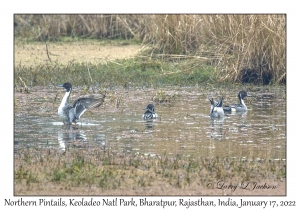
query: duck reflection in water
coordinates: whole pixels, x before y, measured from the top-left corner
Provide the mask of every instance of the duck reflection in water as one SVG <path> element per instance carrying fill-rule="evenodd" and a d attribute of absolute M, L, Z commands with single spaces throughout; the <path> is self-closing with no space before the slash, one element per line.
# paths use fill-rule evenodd
<path fill-rule="evenodd" d="M 71 147 L 76 148 L 95 148 L 95 145 L 96 146 L 105 151 L 107 143 L 106 142 L 105 134 L 101 133 L 100 134 L 97 130 L 93 135 L 93 139 L 91 140 L 92 139 L 89 140 L 83 129 L 79 129 L 79 127 L 72 125 L 64 125 L 58 132 L 58 140 L 60 148 L 64 151 L 69 148 Z"/>
<path fill-rule="evenodd" d="M 87 140 L 86 135 L 85 135 L 83 130 L 79 130 L 79 128 L 71 125 L 66 125 L 68 126 L 63 126 L 58 132 L 58 141 L 61 149 L 64 151 L 71 146 L 79 148 L 84 147 L 87 142 Z"/>
<path fill-rule="evenodd" d="M 154 129 L 154 125 L 153 120 L 149 120 L 145 121 L 145 129 Z"/>

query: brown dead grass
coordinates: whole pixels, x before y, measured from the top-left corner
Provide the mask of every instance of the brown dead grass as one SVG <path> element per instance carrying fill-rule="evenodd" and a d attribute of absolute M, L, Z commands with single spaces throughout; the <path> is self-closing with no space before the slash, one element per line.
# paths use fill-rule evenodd
<path fill-rule="evenodd" d="M 92 64 L 96 64 L 109 62 L 118 59 L 126 59 L 134 57 L 139 53 L 140 47 L 139 45 L 134 45 L 130 44 L 126 45 L 118 45 L 102 44 L 96 41 L 78 41 L 74 42 L 55 42 L 47 43 L 49 56 L 51 60 L 51 63 L 47 55 L 46 44 L 42 42 L 37 42 L 25 43 L 15 42 L 15 65 L 21 64 L 23 66 L 35 66 L 48 64 L 53 63 L 53 64 L 57 63 L 61 65 L 68 65 L 69 62 L 78 63 L 87 62 Z"/>

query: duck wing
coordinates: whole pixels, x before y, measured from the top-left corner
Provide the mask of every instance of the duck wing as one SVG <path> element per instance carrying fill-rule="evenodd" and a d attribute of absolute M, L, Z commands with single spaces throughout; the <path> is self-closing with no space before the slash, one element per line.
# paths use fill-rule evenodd
<path fill-rule="evenodd" d="M 79 119 L 82 114 L 88 109 L 98 107 L 103 104 L 105 96 L 106 95 L 100 94 L 95 94 L 91 95 L 85 95 L 81 96 L 72 103 L 72 107 L 74 108 L 74 113 L 77 119 Z"/>

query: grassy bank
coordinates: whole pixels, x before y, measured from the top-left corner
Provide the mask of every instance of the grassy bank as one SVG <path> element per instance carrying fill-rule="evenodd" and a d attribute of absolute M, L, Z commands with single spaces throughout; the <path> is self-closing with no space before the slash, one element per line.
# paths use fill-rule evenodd
<path fill-rule="evenodd" d="M 237 161 L 235 160 L 215 158 L 209 159 L 205 158 L 185 157 L 178 156 L 174 157 L 168 157 L 164 155 L 152 157 L 145 155 L 128 155 L 124 157 L 109 151 L 103 152 L 101 149 L 77 150 L 70 148 L 63 152 L 57 150 L 33 148 L 34 149 L 26 149 L 15 156 L 15 191 L 17 195 L 24 194 L 42 194 L 47 195 L 51 194 L 62 195 L 75 193 L 71 189 L 83 187 L 86 189 L 98 189 L 94 193 L 107 195 L 111 194 L 118 195 L 136 195 L 154 195 L 163 194 L 168 195 L 177 194 L 181 195 L 193 193 L 195 195 L 199 193 L 202 194 L 222 195 L 226 194 L 263 194 L 267 193 L 261 189 L 254 191 L 249 190 L 253 183 L 259 180 L 267 180 L 268 185 L 272 180 L 277 182 L 276 187 L 279 187 L 278 181 L 285 178 L 285 162 L 281 161 L 245 160 Z M 238 185 L 241 183 L 250 183 L 248 191 L 246 188 L 243 193 L 238 190 L 234 192 L 230 190 L 220 190 L 216 183 L 219 181 Z M 42 191 L 48 186 L 57 186 L 59 190 Z M 284 191 L 275 193 L 276 190 L 269 190 L 268 195 L 280 193 L 284 193 Z M 81 192 L 79 189 L 76 194 L 86 195 L 88 191 Z M 27 191 L 19 191 L 18 189 L 24 189 L 26 185 Z M 165 186 L 164 191 L 159 186 Z M 211 190 L 209 193 L 205 190 Z"/>
<path fill-rule="evenodd" d="M 188 61 L 194 65 L 174 69 L 180 72 L 192 74 L 196 71 L 193 67 L 207 65 L 216 70 L 213 75 L 218 82 L 236 82 L 262 84 L 285 84 L 286 80 L 286 15 L 276 15 L 15 15 L 15 38 L 24 40 L 53 41 L 60 41 L 69 36 L 74 41 L 89 38 L 105 40 L 110 39 L 132 39 L 139 43 L 145 48 L 144 56 L 169 64 L 178 59 Z M 177 68 L 171 65 L 172 68 Z"/>
<path fill-rule="evenodd" d="M 160 87 L 168 85 L 183 86 L 193 86 L 205 82 L 214 82 L 213 78 L 214 68 L 204 65 L 199 65 L 194 67 L 193 70 L 184 73 L 186 66 L 191 67 L 189 63 L 168 63 L 156 60 L 145 61 L 141 59 L 129 59 L 127 60 L 117 60 L 104 64 L 78 63 L 74 63 L 70 62 L 67 66 L 57 63 L 58 64 L 31 66 L 28 67 L 19 65 L 15 67 L 15 83 L 19 86 L 23 85 L 20 78 L 29 86 L 42 86 L 55 85 L 68 81 L 75 85 L 95 86 L 109 88 L 121 86 L 125 88 L 134 87 Z"/>

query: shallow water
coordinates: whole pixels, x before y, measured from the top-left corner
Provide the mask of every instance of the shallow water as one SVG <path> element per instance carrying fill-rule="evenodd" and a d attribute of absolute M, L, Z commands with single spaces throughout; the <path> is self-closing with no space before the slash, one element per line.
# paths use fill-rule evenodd
<path fill-rule="evenodd" d="M 67 151 L 71 149 L 92 148 L 98 147 L 105 151 L 109 149 L 117 154 L 133 154 L 165 155 L 172 156 L 179 155 L 201 157 L 216 157 L 238 159 L 286 159 L 286 104 L 284 87 L 258 88 L 254 91 L 247 91 L 254 96 L 245 101 L 249 111 L 244 114 L 234 114 L 226 116 L 223 121 L 212 121 L 208 115 L 210 107 L 208 97 L 220 98 L 219 92 L 226 93 L 223 104 L 237 103 L 237 95 L 238 89 L 231 91 L 214 89 L 210 90 L 204 90 L 200 88 L 172 88 L 163 88 L 166 93 L 177 94 L 174 104 L 154 104 L 159 118 L 149 122 L 142 120 L 143 109 L 158 91 L 154 89 L 132 90 L 126 91 L 120 90 L 115 93 L 122 98 L 119 108 L 115 108 L 114 101 L 107 98 L 104 106 L 99 109 L 92 110 L 83 114 L 79 123 L 75 126 L 66 126 L 61 123 L 56 113 L 62 96 L 64 92 L 57 89 L 32 90 L 31 94 L 15 94 L 15 107 L 14 148 L 16 153 L 21 147 L 45 147 L 56 148 L 63 151 Z M 78 97 L 79 93 L 74 92 L 71 101 Z M 57 100 L 53 98 L 59 93 Z"/>

